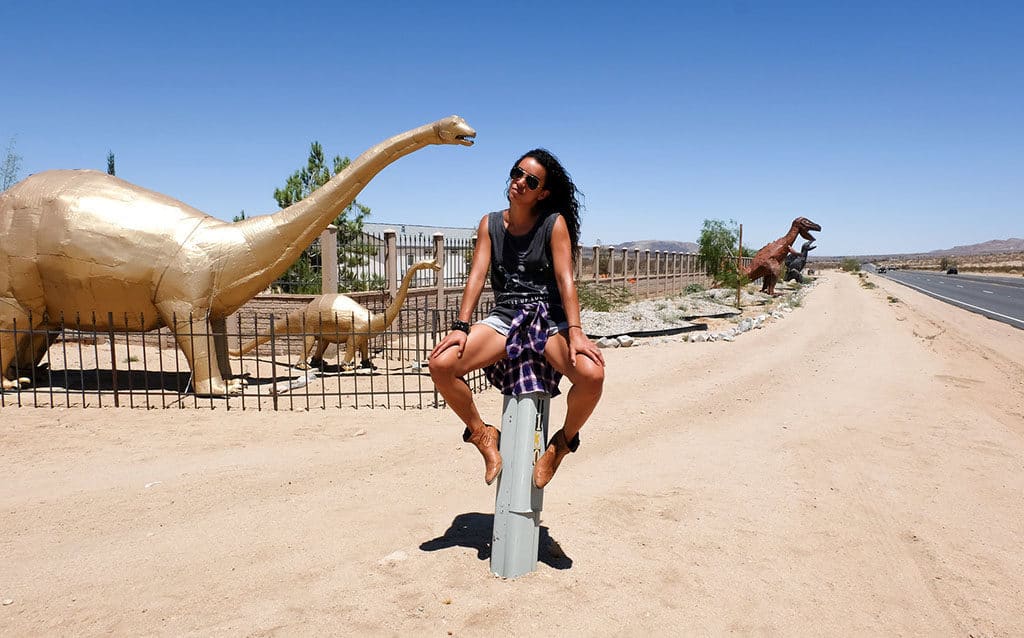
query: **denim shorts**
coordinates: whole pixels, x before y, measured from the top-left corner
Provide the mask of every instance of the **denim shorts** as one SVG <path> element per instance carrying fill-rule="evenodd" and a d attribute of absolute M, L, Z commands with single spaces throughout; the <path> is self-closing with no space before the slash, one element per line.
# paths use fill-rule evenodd
<path fill-rule="evenodd" d="M 511 329 L 511 325 L 505 322 L 501 317 L 494 315 L 489 315 L 476 323 L 482 324 L 490 327 L 503 336 L 507 337 Z M 549 337 L 559 332 L 568 330 L 568 321 L 559 323 L 548 330 Z"/>

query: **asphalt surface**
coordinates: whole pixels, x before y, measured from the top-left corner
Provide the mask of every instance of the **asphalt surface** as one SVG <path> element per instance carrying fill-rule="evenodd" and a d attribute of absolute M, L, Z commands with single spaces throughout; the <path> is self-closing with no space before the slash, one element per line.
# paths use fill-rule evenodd
<path fill-rule="evenodd" d="M 1024 330 L 1024 278 L 993 277 L 969 274 L 948 274 L 930 271 L 898 270 L 877 274 L 961 308 L 1019 328 Z"/>

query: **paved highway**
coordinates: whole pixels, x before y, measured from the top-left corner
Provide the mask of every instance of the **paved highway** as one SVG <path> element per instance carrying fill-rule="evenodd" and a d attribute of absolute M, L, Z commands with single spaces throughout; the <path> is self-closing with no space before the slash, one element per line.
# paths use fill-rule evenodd
<path fill-rule="evenodd" d="M 972 312 L 1024 329 L 1024 277 L 1013 278 L 958 274 L 954 275 L 928 271 L 899 270 L 878 274 L 928 295 Z"/>

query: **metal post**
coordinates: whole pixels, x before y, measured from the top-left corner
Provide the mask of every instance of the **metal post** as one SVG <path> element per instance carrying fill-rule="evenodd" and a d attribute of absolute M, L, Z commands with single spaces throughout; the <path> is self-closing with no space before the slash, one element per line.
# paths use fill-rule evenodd
<path fill-rule="evenodd" d="M 505 578 L 515 578 L 536 569 L 539 546 L 540 516 L 543 502 L 543 490 L 535 487 L 532 480 L 534 464 L 546 447 L 548 439 L 548 422 L 550 399 L 549 394 L 537 392 L 514 397 L 504 396 L 500 445 L 503 467 L 497 484 L 490 568 L 493 574 Z"/>

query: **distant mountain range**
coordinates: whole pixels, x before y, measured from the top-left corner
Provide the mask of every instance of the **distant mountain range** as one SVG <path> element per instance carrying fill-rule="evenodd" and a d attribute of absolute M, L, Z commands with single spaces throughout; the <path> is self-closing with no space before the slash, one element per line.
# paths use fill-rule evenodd
<path fill-rule="evenodd" d="M 1001 253 L 1017 253 L 1024 252 L 1024 239 L 1016 238 L 1011 238 L 1007 240 L 992 240 L 978 244 L 969 244 L 965 246 L 957 246 L 930 251 L 926 253 L 900 253 L 861 255 L 839 255 L 837 256 L 880 257 L 914 256 L 943 257 L 951 257 L 959 255 L 989 255 Z M 618 249 L 659 251 L 674 253 L 694 253 L 699 251 L 700 247 L 692 242 L 672 242 L 664 240 L 642 240 L 634 242 L 624 242 L 612 245 Z M 816 260 L 836 258 L 819 255 Z M 589 256 L 591 247 L 585 247 L 585 251 Z"/>
<path fill-rule="evenodd" d="M 603 246 L 603 248 L 608 248 L 613 246 L 618 249 L 641 250 L 639 251 L 650 250 L 652 253 L 656 251 L 667 252 L 696 253 L 700 250 L 698 244 L 691 242 L 672 241 L 660 240 L 641 240 L 637 241 L 630 241 L 609 245 Z"/>
<path fill-rule="evenodd" d="M 1018 238 L 1011 238 L 1003 240 L 994 240 L 968 245 L 961 245 L 946 249 L 940 249 L 926 252 L 910 253 L 864 253 L 852 255 L 835 255 L 831 256 L 821 255 L 816 256 L 812 254 L 811 261 L 826 261 L 839 259 L 845 257 L 856 257 L 864 260 L 902 258 L 928 258 L 951 257 L 959 256 L 963 257 L 996 254 L 1024 252 L 1024 239 Z"/>
<path fill-rule="evenodd" d="M 812 260 L 834 259 L 838 257 L 852 256 L 863 257 L 895 257 L 932 256 L 936 257 L 949 256 L 964 256 L 1005 253 L 1024 252 L 1024 238 L 1011 238 L 1002 240 L 992 240 L 975 244 L 963 245 L 921 253 L 868 254 L 835 256 L 829 257 L 824 255 L 818 256 L 812 255 Z M 617 243 L 613 246 L 618 249 L 643 250 L 669 252 L 697 253 L 699 249 L 699 244 L 692 242 L 657 240 L 640 240 Z M 584 247 L 584 253 L 589 256 L 593 247 Z"/>
<path fill-rule="evenodd" d="M 1014 252 L 1024 252 L 1024 239 L 1020 238 L 1010 238 L 1003 240 L 992 240 L 980 243 L 953 247 L 954 248 L 930 251 L 927 255 L 941 256 L 974 255 Z"/>

